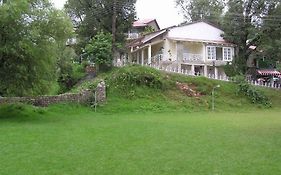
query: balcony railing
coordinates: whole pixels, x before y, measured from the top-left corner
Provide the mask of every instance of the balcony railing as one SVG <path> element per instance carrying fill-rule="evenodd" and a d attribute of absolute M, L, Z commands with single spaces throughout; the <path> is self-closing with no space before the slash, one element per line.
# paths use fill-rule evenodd
<path fill-rule="evenodd" d="M 184 62 L 188 62 L 191 61 L 192 62 L 203 61 L 203 55 L 201 54 L 197 54 L 187 53 L 183 53 L 183 60 Z"/>
<path fill-rule="evenodd" d="M 138 33 L 128 33 L 128 39 L 135 39 L 141 36 L 140 35 L 139 33 Z"/>

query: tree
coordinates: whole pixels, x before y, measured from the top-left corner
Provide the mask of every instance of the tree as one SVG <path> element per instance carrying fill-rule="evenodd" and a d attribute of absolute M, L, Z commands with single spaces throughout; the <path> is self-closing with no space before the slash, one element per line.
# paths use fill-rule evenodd
<path fill-rule="evenodd" d="M 101 66 L 105 66 L 109 65 L 109 67 L 112 63 L 112 40 L 112 36 L 110 33 L 98 32 L 97 35 L 90 40 L 89 44 L 86 45 L 86 49 L 85 49 L 88 56 L 88 60 L 94 63 L 95 63 L 96 70 L 98 73 L 100 65 Z"/>
<path fill-rule="evenodd" d="M 63 46 L 62 51 L 59 57 L 58 64 L 58 82 L 60 86 L 60 93 L 62 93 L 69 90 L 76 84 L 78 80 L 74 75 L 75 73 L 73 67 L 74 66 L 73 61 L 77 56 L 75 53 L 75 51 L 70 47 L 64 47 Z"/>
<path fill-rule="evenodd" d="M 215 24 L 219 24 L 223 12 L 224 6 L 225 5 L 223 0 L 176 0 L 176 6 L 180 8 L 186 20 L 192 22 L 200 20 L 207 20 Z"/>
<path fill-rule="evenodd" d="M 97 0 L 68 0 L 65 6 L 67 12 L 71 17 L 77 29 L 78 36 L 80 39 L 80 47 L 83 48 L 88 42 L 88 41 L 98 33 L 98 31 L 102 31 L 111 33 L 113 38 L 113 42 L 115 41 L 118 43 L 125 43 L 125 33 L 127 33 L 132 23 L 135 18 L 135 6 L 136 0 L 103 0 L 105 1 Z"/>
<path fill-rule="evenodd" d="M 235 66 L 239 69 L 241 73 L 245 73 L 247 70 L 247 65 L 246 63 L 252 51 L 249 47 L 253 45 L 259 46 L 261 42 L 261 35 L 263 31 L 262 27 L 264 22 L 268 17 L 271 7 L 275 7 L 276 1 L 274 0 L 237 0 L 235 1 L 228 1 L 228 10 L 225 15 L 223 19 L 223 28 L 225 32 L 224 37 L 227 40 L 234 43 L 238 46 L 238 55 L 234 62 L 234 66 Z"/>
<path fill-rule="evenodd" d="M 57 61 L 59 56 L 58 54 L 60 51 L 58 46 L 65 45 L 65 42 L 70 35 L 73 29 L 70 19 L 61 11 L 54 9 L 48 1 L 49 0 L 30 0 L 14 1 L 10 0 L 0 6 L 0 59 L 0 94 L 7 96 L 19 96 L 45 94 L 49 91 L 50 83 L 56 81 Z"/>
<path fill-rule="evenodd" d="M 269 12 L 267 18 L 265 18 L 262 24 L 261 43 L 258 49 L 264 51 L 264 55 L 268 61 L 275 65 L 276 62 L 281 62 L 281 12 L 281 3 L 278 4 L 273 6 L 269 7 Z"/>

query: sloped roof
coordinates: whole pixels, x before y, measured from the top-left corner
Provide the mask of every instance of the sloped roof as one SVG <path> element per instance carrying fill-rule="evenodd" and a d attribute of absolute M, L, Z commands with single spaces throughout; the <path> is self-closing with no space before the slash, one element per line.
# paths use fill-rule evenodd
<path fill-rule="evenodd" d="M 136 21 L 133 23 L 133 27 L 137 28 L 140 27 L 145 27 L 154 22 L 157 27 L 157 30 L 160 30 L 159 24 L 158 24 L 156 19 L 144 19 Z"/>
<path fill-rule="evenodd" d="M 158 31 L 148 34 L 137 39 L 128 44 L 128 47 L 133 47 L 142 45 L 161 35 L 165 33 L 166 31 L 167 33 L 167 29 L 163 29 L 163 30 Z"/>
<path fill-rule="evenodd" d="M 170 29 L 168 36 L 168 38 L 176 40 L 180 40 L 197 41 L 215 43 L 229 43 L 222 37 L 223 31 L 217 27 L 216 26 L 204 21 L 197 21 L 199 22 L 188 23 L 188 24 L 176 27 Z"/>
<path fill-rule="evenodd" d="M 133 47 L 142 45 L 163 34 L 167 33 L 167 38 L 170 39 L 178 41 L 188 41 L 199 42 L 210 43 L 223 44 L 227 44 L 236 45 L 227 41 L 222 37 L 223 31 L 217 27 L 216 26 L 204 21 L 199 21 L 197 22 L 193 22 L 178 26 L 172 26 L 146 35 L 134 41 L 127 46 Z"/>
<path fill-rule="evenodd" d="M 136 21 L 133 23 L 133 27 L 144 27 L 148 25 L 150 23 L 157 20 L 153 19 L 143 19 L 141 20 Z"/>

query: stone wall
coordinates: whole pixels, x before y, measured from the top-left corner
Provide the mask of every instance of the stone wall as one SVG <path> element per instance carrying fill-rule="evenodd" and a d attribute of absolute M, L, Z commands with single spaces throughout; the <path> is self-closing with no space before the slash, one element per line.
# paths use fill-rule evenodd
<path fill-rule="evenodd" d="M 95 93 L 94 92 L 90 90 L 85 90 L 79 93 L 69 93 L 53 96 L 47 96 L 27 97 L 0 97 L 0 105 L 3 104 L 24 103 L 31 104 L 37 106 L 41 106 L 45 107 L 51 104 L 66 102 L 69 103 L 76 103 L 87 104 L 91 100 L 93 101 L 95 97 Z M 96 101 L 97 103 L 101 103 L 105 102 L 106 98 L 106 86 L 104 82 L 100 82 L 96 88 L 95 92 L 96 92 Z"/>
<path fill-rule="evenodd" d="M 105 81 L 104 83 L 103 81 L 99 83 L 96 88 L 96 102 L 99 103 L 104 103 L 106 99 L 106 86 Z"/>

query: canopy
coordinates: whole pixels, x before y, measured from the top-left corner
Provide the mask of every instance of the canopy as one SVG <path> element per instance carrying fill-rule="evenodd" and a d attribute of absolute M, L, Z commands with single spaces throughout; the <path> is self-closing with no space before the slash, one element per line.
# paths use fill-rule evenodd
<path fill-rule="evenodd" d="M 256 72 L 260 75 L 265 75 L 266 77 L 266 75 L 281 76 L 281 73 L 279 71 L 275 70 L 259 70 Z"/>

